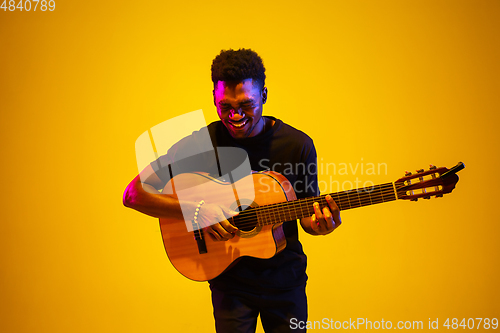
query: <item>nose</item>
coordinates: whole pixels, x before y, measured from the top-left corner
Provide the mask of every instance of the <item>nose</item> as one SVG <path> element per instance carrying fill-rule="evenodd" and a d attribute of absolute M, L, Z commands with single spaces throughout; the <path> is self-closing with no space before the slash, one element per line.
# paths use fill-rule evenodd
<path fill-rule="evenodd" d="M 233 108 L 230 113 L 230 118 L 235 120 L 239 120 L 239 119 L 243 118 L 244 114 L 241 108 Z"/>

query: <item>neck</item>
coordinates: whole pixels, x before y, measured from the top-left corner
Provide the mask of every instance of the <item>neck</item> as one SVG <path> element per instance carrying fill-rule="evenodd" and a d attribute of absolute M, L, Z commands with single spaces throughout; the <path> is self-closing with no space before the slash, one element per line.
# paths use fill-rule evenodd
<path fill-rule="evenodd" d="M 263 115 L 262 118 L 264 122 L 264 129 L 263 131 L 265 132 L 271 129 L 274 125 L 275 121 L 271 119 L 264 117 Z"/>
<path fill-rule="evenodd" d="M 260 225 L 267 225 L 309 217 L 314 213 L 313 202 L 319 202 L 321 206 L 327 206 L 326 195 L 320 195 L 320 196 L 283 202 L 257 207 L 247 212 L 245 211 L 239 214 L 235 219 L 241 219 L 245 220 L 246 215 L 255 213 Z M 330 194 L 337 204 L 340 210 L 344 210 L 397 200 L 397 196 L 394 187 L 394 183 L 387 183 L 374 186 L 344 191 Z"/>

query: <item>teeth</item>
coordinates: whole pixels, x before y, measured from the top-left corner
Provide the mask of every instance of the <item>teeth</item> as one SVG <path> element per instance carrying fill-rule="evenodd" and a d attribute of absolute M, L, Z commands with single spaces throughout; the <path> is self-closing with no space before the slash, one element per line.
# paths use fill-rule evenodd
<path fill-rule="evenodd" d="M 238 127 L 238 128 L 242 127 L 246 124 L 247 120 L 246 118 L 244 121 L 236 123 L 235 122 L 231 122 L 231 123 L 234 127 Z"/>

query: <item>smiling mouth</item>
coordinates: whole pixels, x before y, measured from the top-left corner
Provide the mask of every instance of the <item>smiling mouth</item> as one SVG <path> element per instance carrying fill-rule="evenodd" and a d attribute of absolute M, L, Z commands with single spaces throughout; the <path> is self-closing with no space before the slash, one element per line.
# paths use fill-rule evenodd
<path fill-rule="evenodd" d="M 237 128 L 241 128 L 241 127 L 245 126 L 248 121 L 248 118 L 246 118 L 244 119 L 239 121 L 235 121 L 229 120 L 228 121 L 231 125 Z"/>

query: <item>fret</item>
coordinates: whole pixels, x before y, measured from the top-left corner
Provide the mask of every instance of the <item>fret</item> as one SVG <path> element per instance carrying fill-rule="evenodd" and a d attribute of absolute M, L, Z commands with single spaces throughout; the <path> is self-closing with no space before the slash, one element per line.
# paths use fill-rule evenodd
<path fill-rule="evenodd" d="M 360 192 L 362 196 L 363 193 L 361 189 L 361 191 L 359 190 L 355 190 L 353 191 L 357 191 L 356 192 L 360 206 L 361 207 L 365 206 L 367 204 L 363 204 L 364 202 L 363 200 L 362 202 L 362 197 L 360 196 Z"/>
<path fill-rule="evenodd" d="M 265 210 L 265 225 L 271 224 L 271 212 L 269 210 Z"/>
<path fill-rule="evenodd" d="M 298 218 L 304 218 L 302 217 L 307 216 L 307 214 L 304 214 L 304 209 L 303 211 L 302 203 L 299 203 L 298 205 L 299 215 L 298 213 Z M 306 213 L 308 213 L 307 208 L 306 206 Z"/>
<path fill-rule="evenodd" d="M 301 207 L 302 218 L 307 217 L 312 215 L 312 205 L 309 204 L 309 201 L 302 201 L 300 205 Z"/>
<path fill-rule="evenodd" d="M 261 217 L 262 216 L 262 212 L 259 210 L 255 210 L 255 216 L 257 216 L 257 225 L 263 225 Z"/>
<path fill-rule="evenodd" d="M 380 186 L 379 184 L 378 189 L 380 200 L 383 202 L 386 202 L 386 200 L 384 196 L 384 188 L 381 184 Z"/>
<path fill-rule="evenodd" d="M 340 200 L 340 195 L 339 197 L 338 193 L 334 193 L 336 194 L 331 195 L 334 200 L 337 204 L 337 206 L 338 206 L 340 210 L 344 210 L 348 208 L 344 208 L 343 204 Z"/>
<path fill-rule="evenodd" d="M 274 206 L 271 211 L 272 214 L 271 215 L 270 222 L 277 223 L 275 222 L 273 221 L 279 221 L 279 216 L 276 215 L 276 208 L 275 206 L 277 205 L 272 205 Z"/>
<path fill-rule="evenodd" d="M 286 211 L 283 207 L 279 207 L 278 205 L 277 209 L 278 215 L 280 221 L 288 221 L 288 219 L 286 217 Z"/>
<path fill-rule="evenodd" d="M 290 209 L 285 209 L 285 207 L 281 207 L 282 214 L 285 221 L 289 221 L 291 216 L 290 213 Z M 288 216 L 287 218 L 287 214 L 288 212 Z"/>
<path fill-rule="evenodd" d="M 298 201 L 294 204 L 296 215 L 298 219 L 302 218 L 304 214 L 303 215 L 302 202 Z"/>
<path fill-rule="evenodd" d="M 264 210 L 260 210 L 256 209 L 257 223 L 257 225 L 266 225 L 266 219 L 265 214 L 266 216 L 266 211 Z"/>
<path fill-rule="evenodd" d="M 383 202 L 386 202 L 390 200 L 387 200 L 386 195 L 384 192 L 386 190 L 382 187 L 384 186 L 380 186 L 381 191 L 382 195 Z"/>
<path fill-rule="evenodd" d="M 279 208 L 278 210 L 277 205 L 273 205 L 273 206 L 272 210 L 273 214 L 272 222 L 275 223 L 279 222 L 280 221 Z"/>
<path fill-rule="evenodd" d="M 372 196 L 373 188 L 371 188 L 370 191 L 367 191 L 366 194 L 368 198 L 370 203 L 368 204 L 371 205 L 373 204 Z"/>
<path fill-rule="evenodd" d="M 301 216 L 300 218 L 301 214 L 298 214 L 297 211 L 296 202 L 294 202 L 292 206 L 293 206 L 294 212 L 294 219 L 296 219 L 301 218 Z"/>
<path fill-rule="evenodd" d="M 361 206 L 365 206 L 373 204 L 372 203 L 371 196 L 369 192 L 364 191 L 364 189 L 358 191 L 358 197 L 360 198 Z"/>
<path fill-rule="evenodd" d="M 263 210 L 256 209 L 256 213 L 258 222 L 258 225 L 265 225 L 266 223 L 265 215 L 265 211 Z"/>
<path fill-rule="evenodd" d="M 348 206 L 349 204 L 349 209 L 350 209 L 352 208 L 351 203 L 349 199 L 349 197 L 347 193 L 343 192 L 342 192 L 345 196 L 347 200 Z"/>
<path fill-rule="evenodd" d="M 370 205 L 374 204 L 373 203 L 371 195 L 371 193 L 373 189 L 371 190 L 369 191 L 371 192 L 367 192 L 367 195 L 370 201 Z"/>
<path fill-rule="evenodd" d="M 352 200 L 352 208 L 356 208 L 361 207 L 361 203 L 359 199 L 359 196 L 357 190 L 350 190 L 350 192 L 349 194 Z M 357 204 L 356 202 L 357 199 Z"/>
<path fill-rule="evenodd" d="M 382 202 L 386 202 L 384 200 L 382 189 L 382 186 L 380 185 L 378 185 L 381 199 L 382 199 Z"/>

